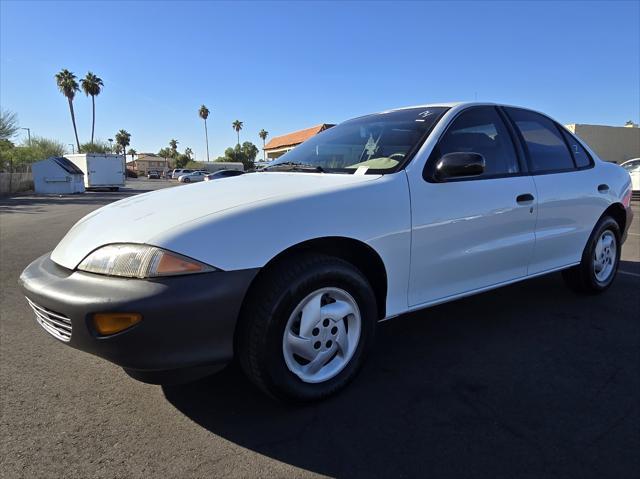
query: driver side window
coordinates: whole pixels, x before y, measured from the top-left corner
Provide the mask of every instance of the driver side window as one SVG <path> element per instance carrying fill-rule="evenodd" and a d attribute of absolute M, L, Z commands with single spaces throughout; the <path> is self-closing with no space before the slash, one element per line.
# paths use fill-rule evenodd
<path fill-rule="evenodd" d="M 486 107 L 476 107 L 462 112 L 449 127 L 441 139 L 434 153 L 439 158 L 449 153 L 476 153 L 482 155 L 485 161 L 485 168 L 483 173 L 474 179 L 519 173 L 520 169 L 516 152 L 510 135 L 500 116 L 494 107 Z"/>

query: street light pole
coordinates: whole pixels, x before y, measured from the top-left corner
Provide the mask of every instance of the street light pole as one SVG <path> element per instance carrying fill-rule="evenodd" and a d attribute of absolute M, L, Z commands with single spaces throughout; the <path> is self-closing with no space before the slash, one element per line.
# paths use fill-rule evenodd
<path fill-rule="evenodd" d="M 69 144 L 67 145 L 72 146 L 72 154 L 75 154 L 75 145 L 73 144 Z"/>
<path fill-rule="evenodd" d="M 31 148 L 31 141 L 30 128 L 27 128 L 23 127 L 20 129 L 27 130 L 28 134 L 28 143 Z"/>
<path fill-rule="evenodd" d="M 113 153 L 113 141 L 115 141 L 111 138 L 108 138 L 108 140 L 110 144 L 110 152 Z"/>

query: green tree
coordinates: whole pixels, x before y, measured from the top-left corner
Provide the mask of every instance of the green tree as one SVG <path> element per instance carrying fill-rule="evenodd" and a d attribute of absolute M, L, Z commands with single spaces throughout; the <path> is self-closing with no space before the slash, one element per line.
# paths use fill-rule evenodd
<path fill-rule="evenodd" d="M 59 157 L 65 155 L 65 145 L 55 140 L 34 136 L 31 140 L 31 145 L 27 144 L 16 146 L 8 140 L 0 140 L 0 169 L 7 169 L 12 171 L 14 165 L 26 164 L 52 157 Z"/>
<path fill-rule="evenodd" d="M 209 109 L 203 104 L 200 108 L 199 111 L 199 116 L 204 120 L 205 132 L 206 147 L 207 157 L 207 161 L 209 161 L 209 151 L 208 138 L 207 123 L 207 119 L 210 113 Z"/>
<path fill-rule="evenodd" d="M 257 146 L 250 142 L 244 142 L 241 146 L 237 144 L 235 148 L 231 147 L 227 148 L 224 153 L 224 156 L 219 157 L 214 161 L 223 162 L 242 162 L 245 170 L 248 171 L 254 169 L 255 165 L 255 159 L 259 151 Z"/>
<path fill-rule="evenodd" d="M 83 153 L 111 153 L 111 147 L 109 143 L 105 141 L 100 140 L 96 140 L 93 142 L 89 142 L 81 144 L 81 149 Z"/>
<path fill-rule="evenodd" d="M 187 147 L 184 154 L 191 160 L 193 153 L 192 149 L 188 147 Z"/>
<path fill-rule="evenodd" d="M 94 141 L 95 119 L 95 97 L 101 93 L 103 85 L 103 80 L 91 72 L 88 72 L 85 77 L 86 78 L 80 80 L 81 87 L 86 96 L 91 96 L 92 100 L 92 120 L 91 139 L 91 143 L 95 142 Z"/>
<path fill-rule="evenodd" d="M 76 93 L 79 89 L 78 83 L 74 74 L 66 69 L 64 69 L 55 75 L 56 83 L 61 93 L 67 98 L 69 106 L 78 152 L 82 152 L 81 151 L 77 130 L 73 105 L 73 101 Z"/>
<path fill-rule="evenodd" d="M 17 116 L 15 113 L 7 110 L 2 110 L 0 114 L 0 140 L 8 140 L 12 138 L 19 130 L 19 126 Z"/>
<path fill-rule="evenodd" d="M 126 150 L 127 146 L 129 146 L 131 137 L 130 133 L 123 129 L 122 129 L 117 132 L 115 136 L 115 140 L 117 145 L 117 150 L 115 151 L 119 154 L 122 153 L 124 154 Z"/>
<path fill-rule="evenodd" d="M 265 149 L 266 143 L 266 138 L 268 137 L 269 133 L 269 132 L 263 129 L 261 129 L 259 133 L 259 137 L 262 139 L 263 143 L 263 160 L 266 161 L 266 153 L 264 149 Z"/>
<path fill-rule="evenodd" d="M 132 156 L 131 157 L 132 161 L 134 160 L 134 157 L 137 153 L 138 152 L 134 149 L 132 148 L 128 150 L 127 154 Z"/>
<path fill-rule="evenodd" d="M 237 144 L 239 147 L 240 143 L 239 138 L 239 134 L 243 127 L 243 122 L 238 120 L 235 120 L 232 124 L 232 128 L 236 131 L 237 135 Z"/>

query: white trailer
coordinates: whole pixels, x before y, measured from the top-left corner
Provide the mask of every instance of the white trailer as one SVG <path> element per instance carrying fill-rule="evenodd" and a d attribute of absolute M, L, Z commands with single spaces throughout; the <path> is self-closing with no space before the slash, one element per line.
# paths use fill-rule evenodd
<path fill-rule="evenodd" d="M 211 173 L 222 170 L 233 170 L 244 171 L 244 167 L 243 163 L 239 162 L 201 162 L 202 167 L 201 170 L 205 170 Z"/>
<path fill-rule="evenodd" d="M 85 154 L 76 154 L 66 155 L 64 156 L 81 169 L 84 174 L 85 189 L 98 188 L 108 188 L 113 191 L 117 191 L 121 187 L 125 186 L 125 160 L 123 155 L 91 153 Z"/>

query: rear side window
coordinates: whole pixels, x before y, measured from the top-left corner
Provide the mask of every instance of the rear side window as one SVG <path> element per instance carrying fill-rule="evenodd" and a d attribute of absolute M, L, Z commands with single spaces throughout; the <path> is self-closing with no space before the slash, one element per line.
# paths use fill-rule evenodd
<path fill-rule="evenodd" d="M 489 177 L 519 173 L 518 160 L 514 146 L 509 133 L 500 116 L 494 107 L 476 107 L 462 112 L 452 123 L 440 141 L 436 154 L 438 158 L 448 153 L 463 152 L 471 152 L 481 154 L 485 160 L 485 172 L 479 177 Z"/>
<path fill-rule="evenodd" d="M 574 169 L 573 159 L 559 130 L 551 120 L 539 114 L 526 110 L 511 108 L 505 108 L 509 115 L 524 139 L 531 163 L 531 168 L 534 173 L 560 171 Z"/>
<path fill-rule="evenodd" d="M 577 139 L 572 135 L 564 129 L 560 128 L 564 136 L 572 154 L 576 164 L 577 168 L 582 168 L 591 166 L 591 157 Z"/>

